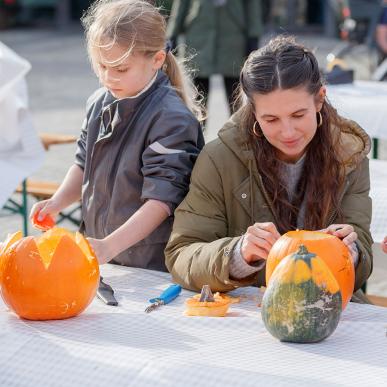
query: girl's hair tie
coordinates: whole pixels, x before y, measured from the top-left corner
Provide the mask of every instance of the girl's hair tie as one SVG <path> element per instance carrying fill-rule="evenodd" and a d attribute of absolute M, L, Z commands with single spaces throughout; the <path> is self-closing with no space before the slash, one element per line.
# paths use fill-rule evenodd
<path fill-rule="evenodd" d="M 170 39 L 166 41 L 165 50 L 167 55 L 171 50 L 172 48 L 172 43 Z"/>

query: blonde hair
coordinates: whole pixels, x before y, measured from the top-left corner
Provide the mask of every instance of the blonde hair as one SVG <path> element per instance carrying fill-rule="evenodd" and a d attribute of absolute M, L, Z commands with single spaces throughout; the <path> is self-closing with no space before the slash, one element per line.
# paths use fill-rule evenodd
<path fill-rule="evenodd" d="M 152 56 L 161 50 L 166 50 L 166 21 L 157 8 L 148 2 L 141 0 L 96 0 L 82 17 L 82 23 L 85 29 L 88 53 L 92 66 L 96 70 L 93 58 L 93 50 L 102 48 L 108 49 L 117 44 L 122 48 L 127 49 L 124 55 L 116 60 L 115 64 L 124 60 L 133 52 L 142 54 L 146 56 Z M 198 118 L 202 120 L 202 110 L 196 89 L 183 63 L 179 63 L 171 51 L 167 51 L 163 69 L 169 78 L 172 86 L 187 106 Z"/>

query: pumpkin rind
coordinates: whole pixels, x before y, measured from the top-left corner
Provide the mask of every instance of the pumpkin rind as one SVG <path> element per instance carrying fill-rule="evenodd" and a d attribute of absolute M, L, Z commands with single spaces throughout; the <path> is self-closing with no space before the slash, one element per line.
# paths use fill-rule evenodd
<path fill-rule="evenodd" d="M 355 276 L 355 272 L 350 253 L 346 245 L 338 238 L 332 235 L 321 232 L 315 231 L 298 230 L 288 232 L 280 237 L 275 243 L 269 253 L 266 263 L 266 285 L 268 286 L 273 272 L 281 260 L 285 257 L 297 251 L 301 244 L 305 246 L 309 252 L 313 253 L 320 257 L 327 265 L 339 284 L 342 298 L 342 306 L 343 311 L 351 298 L 354 290 Z"/>
<path fill-rule="evenodd" d="M 301 255 L 297 253 L 284 258 L 276 268 L 273 274 L 269 285 L 263 297 L 261 313 L 265 326 L 270 333 L 281 341 L 286 341 L 300 343 L 309 343 L 321 341 L 333 333 L 337 326 L 340 318 L 342 303 L 340 290 L 336 280 L 325 263 L 318 257 L 313 254 Z M 298 264 L 302 262 L 305 266 Z"/>
<path fill-rule="evenodd" d="M 17 231 L 17 232 L 8 235 L 6 239 L 2 244 L 1 242 L 0 251 L 0 285 L 1 287 L 2 279 L 3 267 L 5 262 L 4 257 L 5 259 L 5 254 L 6 252 L 12 245 L 23 237 L 21 231 Z"/>

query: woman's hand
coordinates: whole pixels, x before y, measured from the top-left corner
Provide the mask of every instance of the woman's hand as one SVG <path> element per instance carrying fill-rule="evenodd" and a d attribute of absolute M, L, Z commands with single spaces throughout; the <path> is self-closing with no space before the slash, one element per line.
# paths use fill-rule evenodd
<path fill-rule="evenodd" d="M 324 229 L 320 231 L 333 235 L 334 235 L 342 240 L 347 246 L 350 252 L 353 262 L 355 263 L 357 262 L 358 252 L 356 245 L 356 241 L 358 237 L 355 231 L 353 226 L 348 224 L 333 224 Z"/>
<path fill-rule="evenodd" d="M 112 259 L 117 255 L 113 252 L 113 250 L 106 239 L 101 239 L 87 238 L 88 241 L 100 265 L 107 263 Z"/>
<path fill-rule="evenodd" d="M 241 250 L 242 256 L 247 263 L 249 264 L 261 259 L 266 259 L 272 246 L 280 236 L 279 232 L 274 224 L 270 222 L 264 223 L 256 223 L 248 228 L 243 238 Z"/>
<path fill-rule="evenodd" d="M 382 249 L 384 253 L 387 253 L 387 237 L 386 235 L 382 243 Z"/>

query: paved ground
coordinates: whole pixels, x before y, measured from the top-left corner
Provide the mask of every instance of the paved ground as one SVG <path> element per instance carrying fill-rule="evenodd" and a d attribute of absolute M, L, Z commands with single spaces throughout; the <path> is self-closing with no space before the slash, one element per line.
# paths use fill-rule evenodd
<path fill-rule="evenodd" d="M 84 45 L 82 33 L 79 27 L 75 26 L 63 32 L 51 30 L 19 30 L 1 31 L 0 40 L 31 62 L 32 69 L 27 78 L 29 87 L 31 108 L 35 124 L 38 131 L 72 134 L 78 135 L 84 115 L 84 108 L 86 99 L 98 85 L 98 81 L 90 69 Z M 54 147 L 48 152 L 44 166 L 34 175 L 40 179 L 46 179 L 61 182 L 68 168 L 72 163 L 75 148 L 72 144 L 67 146 Z M 215 75 L 211 81 L 212 91 L 210 95 L 208 129 L 206 133 L 207 140 L 215 138 L 217 132 L 228 117 L 228 113 L 221 79 Z M 374 272 L 369 282 L 369 291 L 373 294 L 387 295 L 387 256 L 381 255 L 379 246 L 375 246 L 375 267 Z M 300 37 L 309 47 L 314 48 L 320 63 L 324 63 L 326 55 L 337 43 L 337 41 L 314 36 Z M 7 233 L 21 228 L 21 220 L 19 216 L 0 216 L 0 240 L 3 240 Z M 387 147 L 384 143 L 381 152 L 381 158 L 387 158 Z"/>

